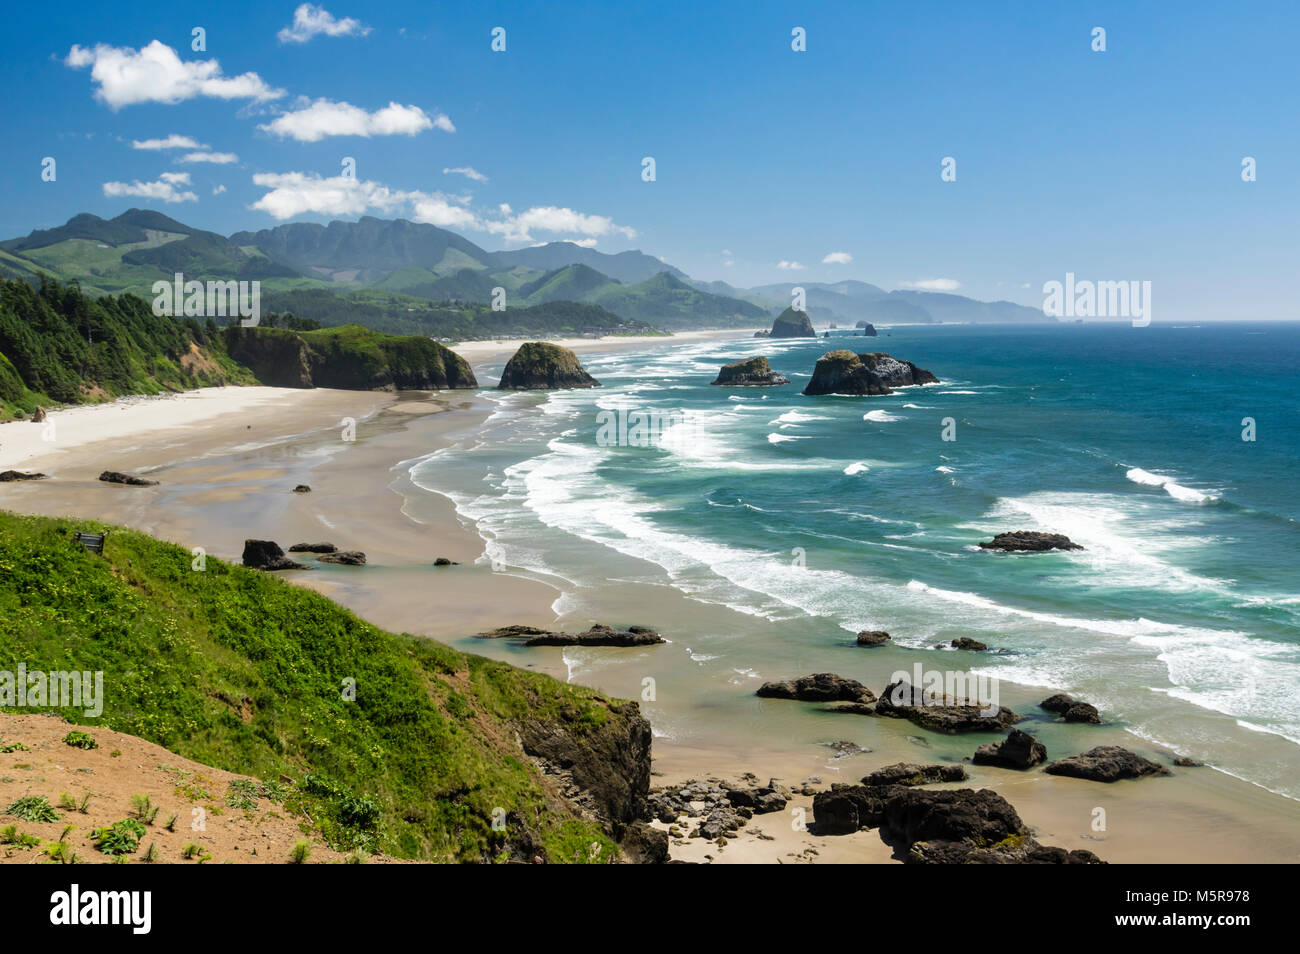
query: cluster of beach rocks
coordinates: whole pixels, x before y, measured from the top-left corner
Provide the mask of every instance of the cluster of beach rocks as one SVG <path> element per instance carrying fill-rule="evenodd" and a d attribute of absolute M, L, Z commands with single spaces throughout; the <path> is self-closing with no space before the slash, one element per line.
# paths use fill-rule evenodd
<path fill-rule="evenodd" d="M 759 785 L 753 776 L 747 776 L 744 782 L 737 784 L 715 779 L 701 781 L 693 779 L 679 785 L 655 789 L 647 798 L 647 821 L 656 820 L 669 826 L 669 836 L 676 838 L 691 837 L 723 842 L 755 816 L 783 811 L 793 796 L 792 790 L 772 779 L 765 785 Z"/>
<path fill-rule="evenodd" d="M 577 634 L 549 630 L 528 625 L 513 625 L 475 634 L 476 638 L 492 639 L 497 638 L 520 641 L 524 646 L 619 646 L 623 647 L 652 645 L 666 642 L 657 631 L 646 627 L 634 625 L 621 629 L 602 624 L 594 624 L 589 629 Z"/>

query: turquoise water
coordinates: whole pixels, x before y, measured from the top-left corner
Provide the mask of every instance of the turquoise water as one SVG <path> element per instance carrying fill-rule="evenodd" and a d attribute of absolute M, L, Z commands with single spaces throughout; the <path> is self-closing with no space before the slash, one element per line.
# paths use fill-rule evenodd
<path fill-rule="evenodd" d="M 690 342 L 634 353 L 584 354 L 583 363 L 604 388 L 544 394 L 485 393 L 498 407 L 484 428 L 412 468 L 416 484 L 449 495 L 486 538 L 486 557 L 502 567 L 545 574 L 574 596 L 609 579 L 672 588 L 694 600 L 724 606 L 776 626 L 756 626 L 745 638 L 690 633 L 696 663 L 719 672 L 770 675 L 785 653 L 806 663 L 820 646 L 842 648 L 860 628 L 886 629 L 898 646 L 927 650 L 958 635 L 970 635 L 1004 651 L 962 659 L 1006 683 L 1079 692 L 1144 739 L 1214 758 L 1226 770 L 1294 796 L 1300 793 L 1300 493 L 1297 489 L 1300 419 L 1295 399 L 1300 360 L 1300 324 L 1217 324 L 1194 326 L 898 327 L 874 340 L 833 332 L 831 339 Z M 818 355 L 839 346 L 888 352 L 934 372 L 943 383 L 870 398 L 801 396 Z M 1084 551 L 1010 556 L 980 551 L 976 543 L 1013 528 L 1067 533 Z M 656 412 L 666 428 L 651 446 L 601 446 L 600 413 Z M 722 363 L 761 353 L 792 382 L 780 388 L 724 389 L 708 385 Z M 777 632 L 797 632 L 796 645 L 771 645 Z M 1255 441 L 1243 440 L 1243 418 L 1255 420 Z"/>

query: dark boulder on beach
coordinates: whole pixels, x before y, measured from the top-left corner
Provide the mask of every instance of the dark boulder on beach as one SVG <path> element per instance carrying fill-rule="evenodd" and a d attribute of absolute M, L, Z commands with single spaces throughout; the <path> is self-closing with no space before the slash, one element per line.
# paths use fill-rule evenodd
<path fill-rule="evenodd" d="M 900 762 L 877 770 L 862 778 L 861 784 L 868 787 L 879 787 L 889 785 L 915 786 L 943 782 L 956 782 L 968 780 L 968 775 L 963 765 L 957 764 L 936 764 L 924 765 Z"/>
<path fill-rule="evenodd" d="M 1178 756 L 1173 759 L 1173 765 L 1180 767 L 1203 767 L 1203 763 L 1192 758 L 1184 756 Z"/>
<path fill-rule="evenodd" d="M 242 556 L 242 566 L 264 570 L 307 569 L 309 568 L 286 557 L 284 551 L 274 541 L 264 540 L 246 539 Z"/>
<path fill-rule="evenodd" d="M 1095 706 L 1075 699 L 1065 694 L 1056 694 L 1039 703 L 1039 707 L 1047 711 L 1060 715 L 1065 722 L 1078 723 L 1101 724 L 1102 720 L 1098 711 Z"/>
<path fill-rule="evenodd" d="M 873 709 L 877 716 L 904 718 L 923 728 L 946 733 L 977 731 L 1002 731 L 1023 718 L 1005 706 L 970 704 L 965 700 L 926 692 L 903 679 L 887 686 Z"/>
<path fill-rule="evenodd" d="M 326 542 L 318 543 L 300 543 L 292 545 L 289 549 L 290 552 L 331 553 L 336 552 L 337 548 L 334 544 Z"/>
<path fill-rule="evenodd" d="M 1044 770 L 1049 774 L 1109 783 L 1124 779 L 1134 779 L 1149 776 L 1163 776 L 1171 774 L 1167 768 L 1118 746 L 1098 746 L 1088 752 L 1056 761 L 1048 765 Z"/>
<path fill-rule="evenodd" d="M 873 396 L 892 394 L 894 387 L 938 383 L 938 379 L 930 372 L 919 368 L 910 361 L 901 360 L 884 353 L 858 353 L 845 349 L 828 352 L 817 361 L 811 379 L 802 393 L 808 395 L 842 394 L 846 395 Z"/>
<path fill-rule="evenodd" d="M 884 631 L 868 631 L 864 630 L 859 632 L 856 637 L 856 644 L 860 646 L 879 646 L 892 639 L 890 634 Z"/>
<path fill-rule="evenodd" d="M 459 565 L 458 561 L 453 561 L 448 558 L 443 557 L 439 557 L 435 559 L 433 566 L 442 566 Z"/>
<path fill-rule="evenodd" d="M 840 786 L 814 796 L 814 830 L 817 835 L 851 834 L 865 827 L 877 828 L 883 842 L 894 848 L 895 856 L 910 864 L 1031 863 L 1101 863 L 1093 853 L 1086 851 L 1071 851 L 1039 845 L 1008 801 L 990 789 L 925 790 L 898 785 L 879 786 Z"/>
<path fill-rule="evenodd" d="M 303 484 L 299 484 L 294 487 L 293 490 L 294 493 L 307 493 L 311 492 L 311 487 L 307 485 Z"/>
<path fill-rule="evenodd" d="M 498 389 L 516 390 L 567 389 L 600 387 L 600 383 L 588 374 L 582 367 L 575 353 L 568 349 L 549 342 L 529 342 L 521 345 L 504 367 Z"/>
<path fill-rule="evenodd" d="M 21 472 L 13 470 L 6 470 L 0 473 L 0 482 L 7 482 L 26 481 L 47 479 L 47 474 L 36 472 Z"/>
<path fill-rule="evenodd" d="M 832 673 L 818 673 L 786 681 L 765 683 L 755 692 L 758 697 L 820 702 L 844 702 L 871 703 L 875 698 L 870 689 L 861 683 Z"/>
<path fill-rule="evenodd" d="M 670 858 L 668 833 L 653 827 L 643 821 L 637 821 L 627 825 L 620 843 L 620 848 L 629 862 L 637 864 L 667 864 Z"/>
<path fill-rule="evenodd" d="M 982 745 L 977 748 L 973 758 L 973 763 L 979 765 L 989 765 L 1019 769 L 1027 769 L 1046 760 L 1047 756 L 1046 747 L 1027 733 L 1016 728 L 1001 742 Z"/>
<path fill-rule="evenodd" d="M 134 475 L 120 472 L 110 471 L 104 471 L 99 475 L 98 480 L 105 482 L 136 486 L 153 486 L 158 484 L 158 481 L 151 480 Z"/>
<path fill-rule="evenodd" d="M 631 626 L 626 629 L 618 629 L 597 623 L 582 633 L 572 634 L 561 632 L 550 632 L 532 636 L 525 641 L 524 646 L 564 646 L 568 645 L 625 647 L 653 645 L 666 642 L 659 633 L 646 627 Z"/>
<path fill-rule="evenodd" d="M 771 370 L 767 357 L 758 356 L 724 365 L 711 385 L 747 387 L 758 386 L 776 386 L 790 383 L 788 378 Z"/>
<path fill-rule="evenodd" d="M 356 566 L 362 566 L 366 564 L 366 555 L 360 551 L 332 551 L 319 554 L 318 562 Z"/>
<path fill-rule="evenodd" d="M 524 624 L 515 624 L 475 634 L 475 638 L 493 638 L 522 639 L 536 636 L 553 634 L 553 632 L 542 628 Z"/>
<path fill-rule="evenodd" d="M 979 543 L 980 548 L 1010 552 L 1039 552 L 1053 550 L 1083 550 L 1083 546 L 1073 543 L 1066 535 L 1031 531 L 1016 531 L 997 534 L 992 541 Z"/>
<path fill-rule="evenodd" d="M 817 337 L 809 317 L 806 313 L 792 308 L 786 308 L 774 321 L 768 336 L 772 338 L 784 338 Z"/>
<path fill-rule="evenodd" d="M 974 651 L 985 651 L 989 648 L 986 644 L 968 637 L 961 637 L 952 640 L 950 646 L 955 649 Z"/>

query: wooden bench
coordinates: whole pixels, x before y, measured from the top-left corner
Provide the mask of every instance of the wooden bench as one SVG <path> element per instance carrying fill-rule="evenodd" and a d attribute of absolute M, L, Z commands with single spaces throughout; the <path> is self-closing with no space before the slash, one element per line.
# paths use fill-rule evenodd
<path fill-rule="evenodd" d="M 88 551 L 102 555 L 107 533 L 96 533 L 80 531 L 75 531 L 74 535 L 76 542 L 80 544 Z"/>

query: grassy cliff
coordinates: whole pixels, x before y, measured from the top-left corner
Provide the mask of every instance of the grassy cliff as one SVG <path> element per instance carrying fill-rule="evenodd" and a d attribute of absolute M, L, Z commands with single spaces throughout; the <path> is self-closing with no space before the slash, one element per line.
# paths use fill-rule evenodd
<path fill-rule="evenodd" d="M 292 779 L 285 806 L 337 848 L 378 850 L 401 857 L 445 861 L 496 861 L 542 857 L 553 862 L 608 862 L 618 851 L 602 825 L 579 815 L 521 749 L 518 738 L 545 737 L 554 753 L 556 739 L 582 752 L 625 752 L 649 732 L 634 703 L 619 703 L 548 677 L 456 651 L 431 641 L 384 632 L 323 597 L 265 574 L 208 558 L 202 570 L 185 549 L 121 528 L 0 512 L 0 669 L 103 671 L 104 712 L 92 720 L 79 709 L 46 707 L 79 724 L 100 725 L 142 737 L 189 759 L 266 780 Z M 88 553 L 69 539 L 72 529 L 109 529 L 104 556 Z M 625 781 L 627 767 L 610 757 L 615 782 Z M 648 740 L 643 777 L 636 787 L 648 784 Z"/>

